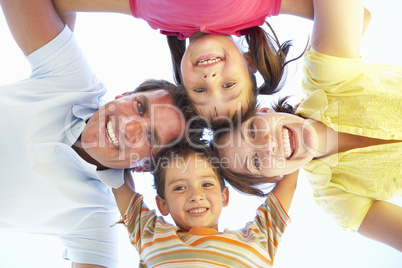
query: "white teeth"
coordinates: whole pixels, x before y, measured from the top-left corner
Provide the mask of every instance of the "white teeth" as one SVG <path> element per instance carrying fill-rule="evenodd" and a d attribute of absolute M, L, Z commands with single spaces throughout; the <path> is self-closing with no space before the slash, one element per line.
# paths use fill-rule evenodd
<path fill-rule="evenodd" d="M 283 128 L 282 133 L 282 139 L 284 151 L 284 154 L 285 158 L 289 158 L 290 157 L 292 153 L 290 140 L 289 137 L 289 130 L 287 128 Z"/>
<path fill-rule="evenodd" d="M 197 208 L 199 209 L 195 209 L 189 210 L 189 213 L 201 213 L 206 211 L 208 209 L 206 208 Z"/>
<path fill-rule="evenodd" d="M 209 59 L 203 60 L 201 60 L 196 63 L 196 65 L 205 65 L 214 63 L 218 62 L 222 60 L 222 58 L 218 57 L 214 57 Z"/>
<path fill-rule="evenodd" d="M 113 145 L 117 148 L 119 148 L 119 143 L 113 129 L 113 126 L 111 121 L 108 121 L 107 126 L 107 135 L 109 142 L 113 143 Z"/>

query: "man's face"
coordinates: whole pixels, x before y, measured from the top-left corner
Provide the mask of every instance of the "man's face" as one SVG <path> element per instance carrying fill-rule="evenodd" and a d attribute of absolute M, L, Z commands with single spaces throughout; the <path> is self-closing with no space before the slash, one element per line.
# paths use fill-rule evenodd
<path fill-rule="evenodd" d="M 81 139 L 82 145 L 86 152 L 94 159 L 104 166 L 111 168 L 128 168 L 142 165 L 160 149 L 173 139 L 178 138 L 184 135 L 185 125 L 185 120 L 180 111 L 173 103 L 172 97 L 167 90 L 162 89 L 154 90 L 117 96 L 115 100 L 108 103 L 93 115 L 88 122 L 82 134 Z"/>

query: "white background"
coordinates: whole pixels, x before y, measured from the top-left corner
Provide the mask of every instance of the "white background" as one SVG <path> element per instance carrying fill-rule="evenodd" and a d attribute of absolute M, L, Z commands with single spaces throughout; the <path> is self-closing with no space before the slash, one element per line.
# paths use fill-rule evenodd
<path fill-rule="evenodd" d="M 153 30 L 144 22 L 125 15 L 107 14 L 87 14 L 78 15 L 75 34 L 94 71 L 109 89 L 107 100 L 122 92 L 130 91 L 146 78 L 162 78 L 173 82 L 171 71 L 170 57 L 164 36 Z M 313 268 L 353 268 L 357 267 L 374 268 L 402 268 L 402 254 L 394 249 L 352 233 L 342 230 L 313 203 L 311 188 L 302 173 L 299 177 L 298 185 L 290 213 L 292 220 L 280 244 L 275 261 L 275 267 L 280 268 L 306 267 Z M 400 0 L 379 1 L 369 0 L 366 5 L 372 14 L 371 24 L 363 39 L 361 54 L 367 61 L 402 65 L 401 6 Z M 70 262 L 60 258 L 64 248 L 56 238 L 20 233 L 8 233 L 0 231 L 0 268 L 41 267 L 70 267 Z M 10 35 L 2 13 L 0 13 L 0 85 L 29 77 L 30 69 L 24 57 Z M 225 228 L 233 229 L 243 227 L 246 222 L 253 219 L 257 207 L 263 200 L 258 198 L 241 195 L 231 189 L 230 205 L 223 210 L 219 226 L 221 230 Z M 311 29 L 311 22 L 287 16 L 269 19 L 281 41 L 293 39 L 296 47 L 292 50 L 294 56 L 303 50 Z M 138 255 L 129 242 L 124 227 L 119 225 L 120 233 L 120 268 L 131 267 L 138 267 Z M 152 178 L 147 174 L 136 174 L 135 181 L 137 190 L 145 195 L 148 207 L 155 208 L 154 198 L 155 192 L 152 187 Z M 284 94 L 296 96 L 291 101 L 297 103 L 300 97 L 300 81 L 301 61 L 289 71 L 288 84 Z M 402 197 L 392 201 L 402 206 Z M 262 100 L 267 104 L 278 95 Z M 13 126 L 2 126 L 0 131 L 4 131 Z M 0 206 L 7 206 L 3 202 Z"/>

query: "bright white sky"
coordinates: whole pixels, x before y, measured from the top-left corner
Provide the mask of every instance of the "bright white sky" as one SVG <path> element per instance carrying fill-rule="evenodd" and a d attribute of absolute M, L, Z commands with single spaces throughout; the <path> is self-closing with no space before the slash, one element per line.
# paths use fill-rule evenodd
<path fill-rule="evenodd" d="M 94 71 L 110 90 L 107 96 L 109 100 L 119 93 L 131 90 L 146 78 L 161 78 L 172 81 L 170 57 L 164 36 L 149 28 L 146 23 L 123 15 L 99 14 L 79 14 L 76 25 L 76 36 Z M 300 174 L 298 185 L 290 213 L 292 220 L 280 244 L 275 261 L 275 268 L 307 267 L 312 268 L 353 268 L 357 267 L 374 268 L 378 267 L 397 268 L 402 267 L 402 254 L 391 248 L 338 228 L 335 223 L 314 204 L 311 189 L 305 177 Z M 402 21 L 401 15 L 402 3 L 398 0 L 381 1 L 367 0 L 366 5 L 372 14 L 371 24 L 363 39 L 361 55 L 368 61 L 402 65 L 402 38 L 400 28 Z M 70 262 L 61 259 L 62 245 L 56 238 L 19 233 L 6 233 L 0 231 L 0 268 L 27 267 L 43 267 L 47 268 L 62 267 L 70 267 Z M 30 69 L 19 49 L 15 44 L 9 32 L 2 13 L 0 13 L 0 85 L 28 77 Z M 247 221 L 252 220 L 255 214 L 255 210 L 263 200 L 258 198 L 241 195 L 231 189 L 230 206 L 224 209 L 219 223 L 220 229 L 228 228 L 233 229 L 243 227 Z M 295 45 L 294 56 L 303 50 L 312 24 L 303 20 L 284 16 L 280 18 L 273 18 L 269 20 L 276 31 L 281 41 L 293 38 Z M 138 254 L 129 242 L 124 227 L 120 226 L 120 268 L 131 267 L 138 267 Z M 152 187 L 152 178 L 147 174 L 136 174 L 135 181 L 137 190 L 145 195 L 148 207 L 155 208 L 154 200 L 155 192 Z M 300 81 L 301 61 L 290 72 L 285 94 L 296 95 L 292 103 L 298 103 L 300 96 Z M 402 197 L 392 201 L 402 206 Z"/>

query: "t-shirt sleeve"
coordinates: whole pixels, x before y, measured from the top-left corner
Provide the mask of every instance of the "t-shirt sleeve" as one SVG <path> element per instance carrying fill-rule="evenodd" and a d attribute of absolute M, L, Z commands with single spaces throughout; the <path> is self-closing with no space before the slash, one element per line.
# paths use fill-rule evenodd
<path fill-rule="evenodd" d="M 128 232 L 130 241 L 135 247 L 139 252 L 142 246 L 142 238 L 145 231 L 146 231 L 148 235 L 153 235 L 155 228 L 155 224 L 157 217 L 155 211 L 148 208 L 144 202 L 142 194 L 135 193 L 132 198 L 123 219 Z"/>
<path fill-rule="evenodd" d="M 336 221 L 339 226 L 346 230 L 350 230 L 356 232 L 360 226 L 371 206 L 375 200 L 371 198 L 355 194 L 342 190 L 342 186 L 337 186 L 329 184 L 325 185 L 321 185 L 317 183 L 313 185 L 315 202 Z"/>
<path fill-rule="evenodd" d="M 273 193 L 269 193 L 265 201 L 257 210 L 257 214 L 255 220 L 255 222 L 262 233 L 266 234 L 268 241 L 268 249 L 271 254 L 275 255 L 278 245 L 283 234 L 287 226 L 290 222 L 290 218 L 286 212 L 283 208 L 279 200 Z"/>
<path fill-rule="evenodd" d="M 48 88 L 57 91 L 83 91 L 87 92 L 97 90 L 99 89 L 99 82 L 94 74 L 76 41 L 74 35 L 66 25 L 61 33 L 48 43 L 30 54 L 26 57 L 31 66 L 31 79 L 46 79 L 49 85 L 53 85 Z"/>

